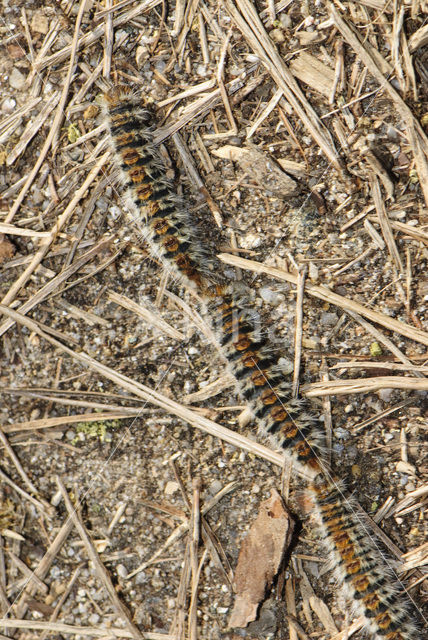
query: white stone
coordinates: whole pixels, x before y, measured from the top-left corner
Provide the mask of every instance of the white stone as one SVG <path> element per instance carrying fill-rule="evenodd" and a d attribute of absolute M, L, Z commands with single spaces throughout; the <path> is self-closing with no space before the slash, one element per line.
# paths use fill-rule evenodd
<path fill-rule="evenodd" d="M 14 67 L 9 77 L 9 83 L 12 88 L 17 89 L 22 89 L 25 83 L 25 76 L 15 67 Z"/>

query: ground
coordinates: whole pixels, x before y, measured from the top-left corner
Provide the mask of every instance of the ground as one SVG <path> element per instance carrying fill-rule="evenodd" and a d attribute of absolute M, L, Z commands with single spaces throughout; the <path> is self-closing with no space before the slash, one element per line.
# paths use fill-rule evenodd
<path fill-rule="evenodd" d="M 245 258 L 229 277 L 243 279 L 254 292 L 253 304 L 276 349 L 284 351 L 284 373 L 289 375 L 295 356 L 296 286 L 268 269 L 306 276 L 301 335 L 300 393 L 313 395 L 313 412 L 324 414 L 333 466 L 364 509 L 382 528 L 391 559 L 407 552 L 407 572 L 399 574 L 422 616 L 426 597 L 426 548 L 411 554 L 424 543 L 428 468 L 426 464 L 427 226 L 427 125 L 426 14 L 422 2 L 388 4 L 380 0 L 337 3 L 337 21 L 330 4 L 318 2 L 256 4 L 263 22 L 250 31 L 251 4 L 202 2 L 177 7 L 159 2 L 44 3 L 3 1 L 0 18 L 1 160 L 0 296 L 17 317 L 2 308 L 0 371 L 2 446 L 0 608 L 15 624 L 1 637 L 137 637 L 137 628 L 146 638 L 296 638 L 295 618 L 306 638 L 331 639 L 354 621 L 338 596 L 306 511 L 303 479 L 267 460 L 264 448 L 254 453 L 214 435 L 202 431 L 201 417 L 255 440 L 257 434 L 210 334 L 209 319 L 195 294 L 167 277 L 127 218 L 99 104 L 102 93 L 118 81 L 134 86 L 154 107 L 164 160 L 212 252 Z M 256 622 L 244 630 L 227 627 L 235 598 L 229 581 L 244 537 L 273 487 L 281 491 L 296 521 L 294 541 Z M 208 544 L 206 531 L 192 557 L 190 514 L 194 510 L 199 478 L 201 507 L 214 500 L 205 517 L 214 541 Z M 58 545 L 54 541 L 67 521 L 66 492 L 99 556 L 100 565 L 89 558 L 90 548 L 74 520 Z M 388 85 L 380 90 L 379 79 L 355 45 L 356 35 Z M 194 412 L 185 422 L 176 406 L 165 410 L 165 397 Z M 199 578 L 190 586 L 189 566 L 202 560 Z M 120 617 L 106 583 L 128 610 Z M 353 380 L 341 394 L 335 382 Z M 181 524 L 181 535 L 165 544 Z M 328 299 L 313 293 L 320 286 Z M 357 626 L 353 638 L 363 638 Z"/>

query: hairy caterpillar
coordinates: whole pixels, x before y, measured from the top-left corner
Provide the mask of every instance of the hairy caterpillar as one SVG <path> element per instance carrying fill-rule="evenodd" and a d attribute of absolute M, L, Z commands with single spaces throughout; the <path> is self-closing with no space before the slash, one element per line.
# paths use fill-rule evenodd
<path fill-rule="evenodd" d="M 195 287 L 200 291 L 204 291 L 208 282 L 215 278 L 211 268 L 213 262 L 200 239 L 187 210 L 174 192 L 172 182 L 165 174 L 165 168 L 152 142 L 152 115 L 148 109 L 141 106 L 140 97 L 128 87 L 119 86 L 104 96 L 103 106 L 106 116 L 116 163 L 120 170 L 123 181 L 126 187 L 126 203 L 134 221 L 149 245 L 154 256 L 162 261 L 165 266 L 188 285 Z"/>
<path fill-rule="evenodd" d="M 366 627 L 374 640 L 416 640 L 417 632 L 405 597 L 396 586 L 386 561 L 355 512 L 352 500 L 344 495 L 342 483 L 331 478 L 322 459 L 323 437 L 320 422 L 306 411 L 307 402 L 292 399 L 290 385 L 281 373 L 278 356 L 270 347 L 265 336 L 256 330 L 245 295 L 233 284 L 227 286 L 217 284 L 222 268 L 215 256 L 210 255 L 197 233 L 186 207 L 174 192 L 172 181 L 166 178 L 162 161 L 153 142 L 151 113 L 141 105 L 139 96 L 126 87 L 117 87 L 105 96 L 104 105 L 115 155 L 115 161 L 121 172 L 126 189 L 127 204 L 154 254 L 186 284 L 195 288 L 206 302 L 219 331 L 219 338 L 223 352 L 236 379 L 239 390 L 255 414 L 259 430 L 310 476 L 309 490 L 313 498 L 315 519 L 327 550 L 332 567 L 344 594 L 350 602 L 353 613 L 364 616 L 367 622 Z"/>

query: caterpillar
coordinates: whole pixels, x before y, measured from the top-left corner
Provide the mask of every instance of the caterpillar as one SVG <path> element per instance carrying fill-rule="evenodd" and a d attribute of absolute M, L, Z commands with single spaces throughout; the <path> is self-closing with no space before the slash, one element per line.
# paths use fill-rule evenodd
<path fill-rule="evenodd" d="M 328 553 L 331 567 L 348 601 L 352 602 L 352 614 L 365 616 L 366 627 L 375 640 L 417 640 L 418 630 L 412 619 L 409 605 L 399 590 L 386 560 L 368 530 L 366 525 L 357 514 L 356 506 L 352 498 L 345 496 L 343 483 L 338 479 L 319 474 L 310 485 L 309 490 L 314 497 L 315 515 L 324 545 Z"/>
<path fill-rule="evenodd" d="M 192 224 L 188 211 L 174 192 L 172 182 L 165 174 L 165 168 L 153 143 L 152 114 L 146 106 L 142 107 L 140 96 L 127 86 L 119 86 L 103 96 L 102 104 L 117 165 L 126 188 L 125 201 L 133 221 L 138 227 L 151 249 L 153 255 L 161 261 L 168 270 L 185 283 L 203 292 L 214 279 L 213 261 L 198 236 L 198 232 Z"/>
<path fill-rule="evenodd" d="M 314 417 L 309 413 L 304 413 L 302 401 L 292 398 L 291 383 L 285 379 L 279 364 L 279 353 L 271 348 L 264 333 L 257 330 L 248 308 L 249 303 L 245 296 L 237 295 L 236 288 L 232 286 L 229 291 L 212 304 L 214 318 L 217 319 L 219 340 L 230 369 L 236 379 L 239 392 L 251 409 L 255 417 L 260 431 L 271 440 L 274 445 L 282 450 L 301 469 L 313 476 L 321 471 L 322 441 L 322 433 Z"/>
<path fill-rule="evenodd" d="M 323 432 L 320 421 L 308 410 L 306 401 L 292 399 L 290 382 L 282 374 L 278 355 L 270 346 L 266 335 L 256 327 L 247 295 L 236 283 L 226 284 L 221 265 L 202 242 L 183 202 L 174 192 L 173 183 L 165 175 L 165 168 L 153 140 L 152 116 L 137 94 L 127 87 L 118 86 L 104 96 L 104 111 L 107 119 L 116 165 L 120 170 L 126 190 L 126 201 L 134 220 L 138 222 L 153 254 L 185 284 L 195 289 L 205 302 L 217 331 L 222 351 L 236 380 L 239 392 L 252 410 L 260 432 L 306 473 L 309 480 L 308 490 L 312 498 L 314 518 L 341 590 L 351 605 L 352 612 L 365 617 L 367 630 L 374 640 L 416 640 L 417 632 L 406 597 L 400 592 L 385 559 L 356 513 L 352 499 L 346 496 L 343 483 L 331 476 L 323 455 Z"/>

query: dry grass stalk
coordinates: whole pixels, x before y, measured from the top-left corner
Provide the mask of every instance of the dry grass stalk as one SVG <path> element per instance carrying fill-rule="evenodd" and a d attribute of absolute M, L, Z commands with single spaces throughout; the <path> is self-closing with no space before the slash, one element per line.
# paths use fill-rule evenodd
<path fill-rule="evenodd" d="M 303 93 L 269 37 L 261 21 L 253 4 L 248 0 L 238 0 L 236 5 L 229 0 L 225 0 L 226 7 L 235 23 L 253 50 L 263 63 L 273 78 L 279 89 L 283 91 L 284 95 L 333 166 L 340 171 L 341 167 L 340 160 L 328 131 L 323 126 L 316 113 L 306 99 Z"/>
<path fill-rule="evenodd" d="M 428 564 L 428 542 L 425 543 L 403 555 L 404 564 L 401 568 L 403 572 L 424 566 Z"/>
<path fill-rule="evenodd" d="M 135 302 L 129 298 L 110 290 L 108 294 L 108 299 L 140 316 L 153 327 L 164 333 L 174 339 L 180 341 L 184 341 L 185 337 L 182 333 L 170 325 L 160 317 L 159 312 L 155 313 L 147 308 Z"/>
<path fill-rule="evenodd" d="M 232 445 L 246 450 L 279 466 L 283 466 L 283 457 L 269 448 L 224 427 L 192 411 L 173 400 L 142 384 L 134 381 L 99 362 L 82 352 L 75 352 L 71 349 L 43 331 L 37 323 L 0 304 L 0 311 L 27 327 L 59 349 L 66 353 L 79 362 L 109 379 L 119 386 L 131 393 L 179 417 L 190 424 L 213 436 L 218 437 Z M 296 471 L 298 475 L 305 477 L 304 472 Z"/>
<path fill-rule="evenodd" d="M 112 56 L 114 39 L 113 24 L 113 19 L 111 10 L 113 6 L 113 0 L 105 0 L 105 8 L 106 12 L 105 19 L 105 35 L 104 46 L 103 69 L 103 77 L 108 79 L 110 77 L 110 73 L 112 64 Z"/>
<path fill-rule="evenodd" d="M 101 561 L 97 552 L 76 509 L 73 505 L 63 484 L 60 478 L 57 476 L 56 481 L 68 512 L 69 516 L 80 536 L 83 542 L 89 557 L 96 570 L 97 574 L 109 596 L 111 602 L 117 613 L 124 622 L 133 639 L 136 640 L 143 640 L 143 637 L 137 627 L 132 621 L 130 613 L 127 608 L 118 597 L 116 590 L 112 582 L 109 574 L 104 565 Z"/>
<path fill-rule="evenodd" d="M 42 232 L 36 231 L 29 229 L 21 228 L 11 224 L 4 223 L 0 223 L 0 233 L 3 233 L 14 236 L 30 237 L 39 238 L 44 238 L 49 237 L 49 232 Z"/>
<path fill-rule="evenodd" d="M 191 404 L 204 401 L 213 397 L 221 393 L 226 389 L 236 385 L 236 381 L 232 375 L 228 373 L 206 385 L 199 390 L 190 394 L 183 396 L 182 400 L 184 404 Z"/>
<path fill-rule="evenodd" d="M 38 97 L 31 100 L 27 103 L 21 107 L 17 109 L 11 114 L 5 117 L 0 123 L 0 144 L 6 143 L 9 138 L 12 132 L 21 124 L 23 116 L 32 111 L 42 100 L 40 97 Z"/>
<path fill-rule="evenodd" d="M 10 222 L 19 208 L 24 198 L 32 184 L 39 170 L 46 158 L 48 151 L 55 141 L 64 118 L 64 110 L 67 99 L 74 70 L 76 50 L 81 24 L 86 2 L 82 0 L 80 4 L 78 14 L 76 18 L 74 33 L 70 51 L 70 56 L 67 74 L 64 83 L 59 102 L 56 111 L 53 123 L 39 156 L 37 158 L 36 162 L 27 179 L 19 195 L 5 219 L 5 222 Z"/>
<path fill-rule="evenodd" d="M 390 226 L 395 229 L 423 243 L 428 244 L 428 232 L 422 230 L 422 228 L 418 226 L 413 226 L 409 224 L 396 221 L 390 220 Z M 377 218 L 370 217 L 369 220 L 373 221 L 378 222 Z"/>
<path fill-rule="evenodd" d="M 333 426 L 330 397 L 326 395 L 323 399 L 324 427 L 327 453 L 327 459 L 330 466 L 331 464 L 332 453 L 333 437 Z M 326 365 L 325 358 L 323 358 L 321 368 L 321 382 L 329 382 L 329 378 L 328 369 Z"/>
<path fill-rule="evenodd" d="M 52 514 L 53 510 L 51 506 L 44 501 L 42 502 L 22 489 L 1 470 L 0 471 L 0 478 L 3 482 L 11 487 L 23 498 L 32 504 L 42 514 L 46 517 L 48 517 Z"/>
<path fill-rule="evenodd" d="M 222 212 L 209 193 L 196 167 L 192 156 L 187 146 L 183 140 L 179 132 L 173 134 L 172 138 L 182 161 L 184 167 L 188 175 L 193 186 L 197 188 L 201 194 L 205 197 L 206 202 L 212 213 L 214 221 L 219 228 L 223 228 L 222 216 Z"/>
<path fill-rule="evenodd" d="M 335 72 L 329 67 L 323 63 L 317 58 L 311 55 L 305 50 L 294 57 L 289 64 L 290 69 L 294 76 L 321 94 L 330 99 L 335 80 Z"/>
<path fill-rule="evenodd" d="M 61 309 L 65 310 L 69 316 L 77 319 L 81 319 L 85 321 L 89 326 L 93 326 L 100 325 L 106 327 L 110 325 L 109 321 L 103 318 L 92 312 L 87 311 L 69 303 L 65 300 L 60 298 L 56 302 L 56 306 Z"/>
<path fill-rule="evenodd" d="M 402 516 L 413 511 L 417 509 L 424 509 L 427 503 L 428 499 L 427 495 L 428 493 L 428 485 L 426 484 L 413 491 L 409 492 L 402 500 L 395 505 L 394 514 L 397 516 Z"/>
<path fill-rule="evenodd" d="M 297 615 L 296 600 L 294 584 L 294 577 L 290 576 L 286 581 L 285 588 L 285 601 L 289 614 L 294 617 Z M 297 633 L 295 627 L 291 624 L 289 619 L 289 636 L 290 640 L 298 640 Z"/>
<path fill-rule="evenodd" d="M 128 630 L 120 628 L 110 627 L 106 629 L 94 627 L 88 627 L 47 621 L 27 620 L 8 618 L 2 618 L 0 621 L 0 627 L 7 629 L 26 629 L 32 631 L 47 631 L 50 633 L 88 636 L 105 639 L 109 636 L 115 638 L 134 638 L 133 634 Z M 150 632 L 145 632 L 142 636 L 143 640 L 177 640 L 174 635 Z"/>
<path fill-rule="evenodd" d="M 61 610 L 63 605 L 71 593 L 73 589 L 75 583 L 79 577 L 80 572 L 83 567 L 83 563 L 76 567 L 72 574 L 65 590 L 61 595 L 57 603 L 51 616 L 50 615 L 49 623 L 55 622 Z M 46 640 L 50 632 L 49 629 L 45 629 L 40 635 L 39 640 Z"/>
<path fill-rule="evenodd" d="M 189 531 L 190 520 L 186 520 L 174 530 L 160 548 L 155 552 L 151 558 L 143 563 L 132 572 L 128 574 L 127 579 L 129 580 L 140 572 L 144 570 L 149 566 L 155 563 L 169 547 Z M 204 504 L 201 510 L 202 518 L 226 495 L 237 487 L 237 482 L 231 482 L 224 486 L 214 497 Z M 231 583 L 231 571 L 229 563 L 226 563 L 228 579 Z"/>
<path fill-rule="evenodd" d="M 295 312 L 295 324 L 294 347 L 294 363 L 293 370 L 292 393 L 293 397 L 296 398 L 298 394 L 302 348 L 303 306 L 303 299 L 307 267 L 305 266 L 299 269 L 297 275 L 297 290 Z"/>
<path fill-rule="evenodd" d="M 93 422 L 124 419 L 131 417 L 137 417 L 141 415 L 142 410 L 138 408 L 133 409 L 127 408 L 119 408 L 115 411 L 111 411 L 92 413 L 88 413 L 50 418 L 45 418 L 19 423 L 4 425 L 1 429 L 6 433 L 16 433 L 51 428 L 58 426 L 66 425 L 83 422 Z M 80 407 L 83 403 L 79 401 L 75 403 Z"/>
<path fill-rule="evenodd" d="M 56 105 L 60 97 L 60 93 L 55 91 L 48 101 L 44 105 L 37 116 L 33 120 L 29 122 L 21 136 L 19 141 L 7 156 L 6 164 L 10 167 L 16 160 L 23 152 L 29 143 L 41 128 L 51 112 Z"/>
<path fill-rule="evenodd" d="M 385 347 L 399 360 L 404 364 L 407 365 L 407 371 L 412 371 L 416 377 L 424 378 L 423 373 L 417 370 L 414 370 L 412 363 L 392 341 L 375 327 L 362 318 L 360 315 L 348 310 L 348 314 L 366 330 L 371 335 L 381 344 Z"/>
<path fill-rule="evenodd" d="M 54 277 L 43 287 L 35 294 L 19 307 L 19 312 L 25 314 L 41 302 L 51 295 L 58 295 L 58 293 L 64 292 L 68 287 L 61 289 L 60 285 L 90 260 L 109 245 L 112 239 L 111 236 L 103 239 L 88 251 L 80 256 L 68 267 L 61 271 L 61 273 Z M 10 320 L 6 320 L 0 327 L 0 336 L 4 334 L 14 323 Z M 78 283 L 76 282 L 71 286 L 74 286 Z M 101 268 L 105 268 L 106 264 Z M 97 268 L 94 273 L 99 270 Z M 51 231 L 48 235 L 51 236 Z"/>
<path fill-rule="evenodd" d="M 55 558 L 73 528 L 73 524 L 71 520 L 67 518 L 48 548 L 43 557 L 34 571 L 34 574 L 42 580 L 46 577 Z M 18 600 L 15 604 L 15 614 L 18 620 L 14 622 L 20 622 L 20 619 L 24 617 L 28 608 L 28 599 L 32 597 L 35 593 L 35 588 L 32 583 L 26 585 L 22 591 Z M 19 624 L 16 628 L 31 628 L 31 625 L 21 627 Z M 0 621 L 1 626 L 4 621 Z M 30 621 L 21 621 L 31 623 Z"/>
<path fill-rule="evenodd" d="M 378 216 L 379 223 L 381 228 L 383 237 L 388 248 L 391 258 L 400 274 L 403 272 L 403 264 L 396 245 L 387 213 L 385 207 L 380 188 L 376 175 L 372 175 L 371 180 L 371 192 Z"/>
<path fill-rule="evenodd" d="M 29 265 L 14 283 L 2 301 L 2 304 L 10 304 L 14 299 L 18 292 L 26 283 L 36 268 L 41 262 L 47 253 L 56 236 L 72 215 L 78 203 L 86 194 L 87 190 L 107 160 L 110 152 L 106 152 L 96 163 L 91 170 L 81 186 L 77 191 L 72 199 L 64 211 L 59 217 L 51 231 L 48 237 L 41 240 L 39 249 L 36 252 Z M 6 219 L 10 220 L 10 214 L 18 209 L 14 206 Z M 28 188 L 32 182 L 29 175 L 28 184 Z M 16 203 L 21 202 L 20 198 L 23 191 L 22 191 Z"/>
<path fill-rule="evenodd" d="M 18 568 L 25 577 L 24 584 L 32 583 L 32 585 L 39 594 L 46 597 L 49 591 L 48 586 L 34 574 L 30 568 L 15 554 L 11 550 L 7 549 L 7 552 L 16 568 Z"/>
<path fill-rule="evenodd" d="M 358 379 L 338 380 L 334 381 L 313 383 L 303 387 L 304 396 L 313 397 L 328 395 L 343 395 L 359 393 L 368 393 L 378 391 L 382 389 L 400 389 L 405 390 L 428 391 L 428 379 L 417 379 L 398 376 L 385 376 L 381 377 Z"/>
<path fill-rule="evenodd" d="M 189 541 L 190 557 L 191 581 L 191 595 L 188 616 L 188 635 L 191 640 L 197 640 L 197 591 L 199 582 L 201 565 L 198 568 L 198 553 L 201 530 L 200 496 L 201 486 L 201 482 L 200 478 L 194 478 L 192 484 L 193 489 L 192 496 L 192 501 L 191 518 L 189 526 L 189 531 L 190 537 Z M 206 549 L 204 555 L 206 555 Z"/>
<path fill-rule="evenodd" d="M 400 364 L 384 360 L 379 360 L 375 362 L 366 361 L 368 362 L 341 362 L 331 366 L 330 369 L 348 369 L 353 368 L 368 369 L 372 368 L 377 369 L 381 368 L 387 370 L 398 371 L 419 372 L 423 374 L 428 372 L 428 366 L 419 366 L 410 364 Z"/>
<path fill-rule="evenodd" d="M 33 67 L 33 74 L 36 74 L 46 68 L 58 65 L 69 58 L 73 49 L 73 45 L 67 45 L 50 56 L 46 55 L 46 49 L 41 48 Z M 132 9 L 113 19 L 113 27 L 116 28 L 125 24 L 143 13 L 152 9 L 161 4 L 161 0 L 143 0 L 143 2 L 139 3 Z M 84 35 L 78 38 L 75 48 L 76 51 L 89 47 L 103 37 L 105 28 L 103 24 L 97 26 Z M 54 37 L 51 37 L 47 48 L 51 46 L 52 41 L 58 35 L 52 34 Z M 118 6 L 114 6 L 112 10 L 116 10 Z"/>
<path fill-rule="evenodd" d="M 325 287 L 316 285 L 306 284 L 305 292 L 309 294 L 332 304 L 347 311 L 352 311 L 364 316 L 372 321 L 409 338 L 428 346 L 428 334 L 423 331 L 389 317 L 377 311 L 368 308 L 357 302 L 334 293 Z M 276 279 L 288 282 L 297 285 L 297 277 L 281 269 L 270 267 L 258 262 L 229 254 L 221 253 L 218 257 L 227 264 L 239 267 L 257 273 L 264 273 Z"/>
<path fill-rule="evenodd" d="M 220 89 L 214 89 L 211 93 L 204 95 L 200 98 L 184 108 L 181 112 L 179 118 L 175 121 L 168 125 L 160 128 L 156 131 L 153 137 L 154 144 L 158 145 L 178 131 L 189 123 L 195 120 L 215 107 L 221 102 L 221 93 Z M 238 77 L 225 84 L 228 94 L 232 95 L 244 86 L 243 80 Z M 258 77 L 252 86 L 249 82 L 249 90 L 253 90 L 261 80 Z M 246 71 L 248 77 L 258 66 L 254 65 Z M 230 136 L 230 132 L 226 132 L 225 136 Z"/>
<path fill-rule="evenodd" d="M 363 628 L 365 621 L 362 616 L 354 621 L 351 625 L 347 626 L 344 630 L 338 633 L 333 636 L 331 636 L 329 640 L 347 640 L 353 636 L 356 632 Z"/>
<path fill-rule="evenodd" d="M 247 130 L 246 139 L 249 140 L 274 109 L 283 95 L 282 89 L 277 89 L 274 94 L 260 114 L 253 123 Z"/>
<path fill-rule="evenodd" d="M 389 95 L 401 116 L 403 122 L 407 123 L 407 132 L 410 146 L 413 151 L 421 188 L 423 192 L 427 206 L 428 206 L 428 140 L 422 127 L 400 95 L 386 79 L 383 72 L 365 46 L 359 40 L 350 27 L 340 15 L 334 5 L 330 2 L 330 10 L 335 25 L 340 32 L 345 41 L 352 47 L 372 75 L 380 85 Z"/>
<path fill-rule="evenodd" d="M 30 490 L 35 496 L 38 496 L 39 492 L 28 476 L 21 464 L 18 458 L 15 454 L 6 437 L 3 429 L 0 427 L 0 441 L 3 445 L 7 454 L 12 461 L 19 474 Z M 41 502 L 44 502 L 46 507 L 49 509 L 49 504 L 42 499 Z"/>

